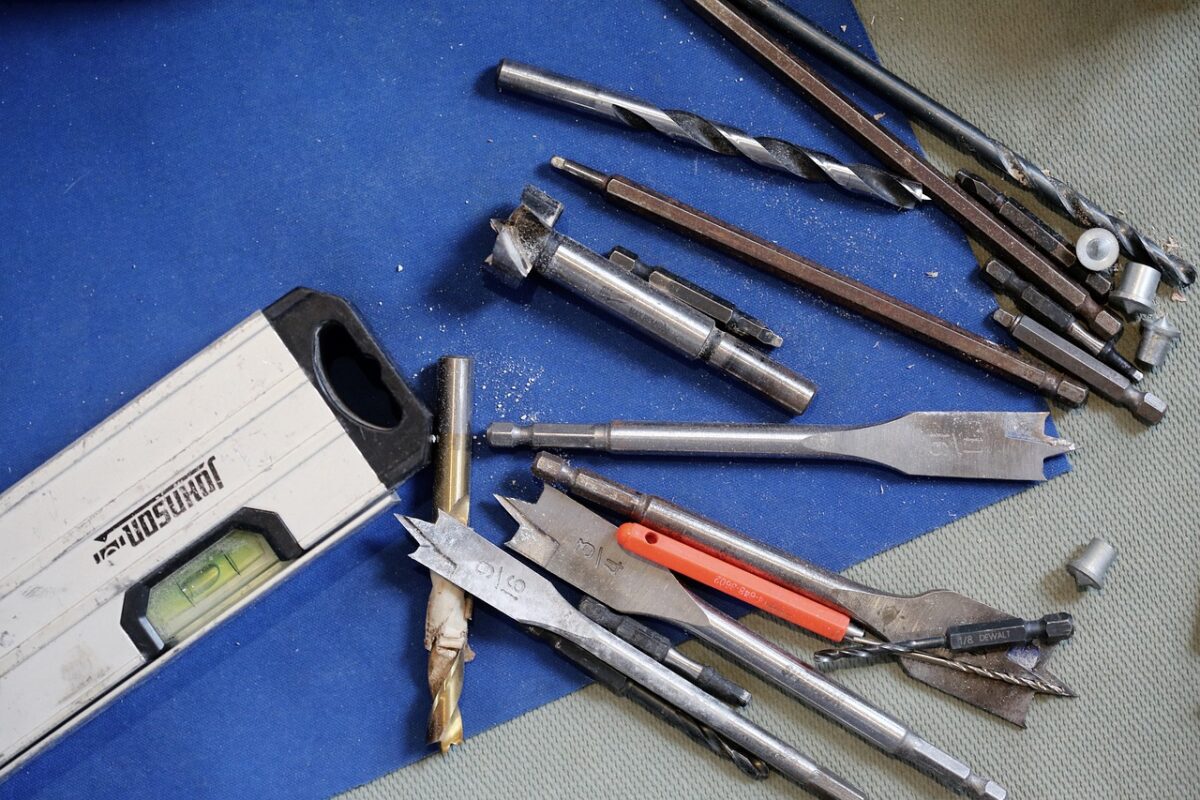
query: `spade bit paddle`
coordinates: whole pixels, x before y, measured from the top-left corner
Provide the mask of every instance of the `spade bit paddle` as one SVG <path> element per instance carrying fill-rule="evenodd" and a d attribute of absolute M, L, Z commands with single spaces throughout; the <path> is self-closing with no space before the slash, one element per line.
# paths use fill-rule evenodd
<path fill-rule="evenodd" d="M 420 546 L 410 557 L 478 599 L 525 626 L 536 627 L 562 637 L 763 760 L 766 764 L 817 796 L 834 800 L 865 800 L 860 791 L 725 705 L 571 607 L 546 579 L 445 512 L 438 511 L 436 524 L 397 515 L 398 519 Z"/>
<path fill-rule="evenodd" d="M 891 594 L 855 582 L 761 542 L 654 495 L 643 494 L 592 471 L 574 467 L 550 453 L 538 453 L 530 470 L 540 479 L 666 535 L 671 536 L 751 572 L 842 611 L 874 633 L 889 641 L 910 639 L 960 624 L 997 620 L 1013 616 L 961 594 L 946 590 L 934 590 L 914 597 Z M 1035 690 L 930 663 L 911 655 L 899 658 L 903 668 L 909 676 L 1023 727 Z M 942 649 L 929 652 L 994 673 L 1027 676 L 1048 686 L 1062 686 L 1044 667 L 1054 645 L 1032 644 L 1010 650 L 978 653 L 950 653 Z"/>
<path fill-rule="evenodd" d="M 1008 795 L 1000 785 L 973 772 L 971 767 L 922 738 L 907 726 L 691 594 L 668 570 L 625 552 L 618 543 L 614 525 L 548 485 L 536 503 L 496 496 L 520 527 L 507 546 L 621 613 L 656 617 L 686 629 L 801 702 L 884 751 L 920 769 L 950 787 L 973 797 L 1000 800 Z"/>
<path fill-rule="evenodd" d="M 883 423 L 854 427 L 771 424 L 640 422 L 617 421 L 598 425 L 537 423 L 523 427 L 509 422 L 493 422 L 487 429 L 488 443 L 495 447 L 528 447 L 558 449 L 586 449 L 625 453 L 835 459 L 875 463 L 913 476 L 1042 481 L 1044 459 L 1076 449 L 1069 441 L 1044 434 L 1047 412 L 914 412 Z"/>

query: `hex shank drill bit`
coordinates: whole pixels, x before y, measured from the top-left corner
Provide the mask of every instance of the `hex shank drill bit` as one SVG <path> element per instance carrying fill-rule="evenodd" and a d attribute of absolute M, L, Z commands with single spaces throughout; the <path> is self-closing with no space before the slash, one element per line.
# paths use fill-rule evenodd
<path fill-rule="evenodd" d="M 674 140 L 692 144 L 721 155 L 739 155 L 765 168 L 785 172 L 803 180 L 829 182 L 849 192 L 870 196 L 903 209 L 910 209 L 926 197 L 919 183 L 894 176 L 879 168 L 863 164 L 845 164 L 827 153 L 802 147 L 787 141 L 770 137 L 754 137 L 739 129 L 681 110 L 659 108 L 634 97 L 609 91 L 598 86 L 505 58 L 497 67 L 497 87 L 517 92 L 575 110 L 580 110 L 624 124 L 634 129 L 654 131 Z"/>
<path fill-rule="evenodd" d="M 471 613 L 471 600 L 460 588 L 435 573 L 431 573 L 431 587 L 425 623 L 424 646 L 429 653 L 427 678 L 433 700 L 426 735 L 427 744 L 437 743 L 443 753 L 463 741 L 463 723 L 459 706 L 464 680 L 464 664 L 474 656 L 467 642 L 468 623 Z M 471 419 L 473 392 L 473 362 L 468 356 L 446 356 L 438 361 L 438 399 L 436 451 L 434 486 L 434 505 L 465 524 L 469 518 Z"/>
<path fill-rule="evenodd" d="M 995 321 L 1010 332 L 1015 339 L 1043 358 L 1078 377 L 1099 394 L 1115 404 L 1126 408 L 1140 421 L 1148 425 L 1156 424 L 1164 418 L 1167 408 L 1167 402 L 1151 393 L 1138 390 L 1127 377 L 1099 361 L 1080 348 L 1064 339 L 1026 315 L 1015 315 L 1003 309 L 996 309 L 992 316 Z"/>
<path fill-rule="evenodd" d="M 1112 281 L 1107 275 L 1090 271 L 1080 264 L 1074 248 L 1067 240 L 1022 204 L 998 191 L 980 177 L 964 170 L 959 170 L 955 177 L 958 184 L 973 197 L 982 203 L 1007 224 L 1030 241 L 1054 263 L 1061 267 L 1069 277 L 1085 287 L 1100 302 L 1105 302 L 1112 288 Z"/>
<path fill-rule="evenodd" d="M 1021 385 L 1077 407 L 1086 399 L 1086 387 L 1015 352 L 899 299 L 811 261 L 751 233 L 619 175 L 609 175 L 555 155 L 550 165 L 600 192 L 609 202 L 640 214 L 696 240 L 727 253 L 749 265 L 814 292 L 832 302 Z"/>
<path fill-rule="evenodd" d="M 729 0 L 687 0 L 708 22 L 750 54 L 890 169 L 921 183 L 935 204 L 990 250 L 1024 273 L 1041 280 L 1048 294 L 1081 317 L 1103 338 L 1112 338 L 1121 332 L 1121 321 L 1087 292 L 1066 278 L 1039 252 L 917 153 L 834 87 L 829 81 L 771 37 L 758 25 L 732 6 Z"/>
<path fill-rule="evenodd" d="M 1110 231 L 1116 236 L 1126 256 L 1135 261 L 1153 264 L 1170 284 L 1181 287 L 1189 286 L 1196 278 L 1195 266 L 1167 252 L 1164 248 L 1119 217 L 1107 212 L 1095 202 L 1061 180 L 1049 176 L 1039 167 L 892 73 L 839 41 L 808 20 L 795 13 L 776 0 L 735 0 L 738 4 L 861 83 L 955 146 L 1022 187 L 1030 190 L 1059 215 L 1086 228 L 1100 227 Z"/>
<path fill-rule="evenodd" d="M 507 422 L 490 423 L 486 435 L 491 446 L 592 450 L 619 453 L 846 460 L 881 465 L 908 475 L 970 479 L 1020 480 L 1044 481 L 1043 459 L 1075 450 L 1070 441 L 1045 435 L 1046 412 L 915 412 L 880 423 L 858 426 L 800 425 L 759 423 L 614 421 L 595 425 L 538 423 L 522 426 Z"/>
<path fill-rule="evenodd" d="M 771 768 L 818 797 L 834 800 L 865 800 L 861 791 L 765 730 L 746 719 L 726 705 L 696 688 L 693 684 L 598 625 L 570 606 L 545 577 L 447 514 L 439 513 L 435 523 L 396 516 L 419 546 L 410 557 L 522 625 L 541 628 L 566 639 L 751 754 L 762 759 Z"/>
<path fill-rule="evenodd" d="M 497 236 L 494 247 L 484 264 L 501 279 L 517 284 L 533 271 L 631 323 L 689 358 L 701 360 L 755 389 L 795 415 L 803 412 L 816 392 L 816 387 L 798 374 L 730 334 L 718 329 L 715 320 L 674 297 L 656 290 L 640 278 L 552 228 L 562 211 L 563 205 L 535 187 L 526 186 L 519 205 L 506 220 L 491 221 Z"/>
<path fill-rule="evenodd" d="M 1115 340 L 1102 341 L 1085 328 L 1070 312 L 1055 303 L 1001 262 L 991 259 L 981 268 L 985 281 L 997 291 L 1010 297 L 1024 310 L 1057 332 L 1066 336 L 1097 358 L 1136 382 L 1140 382 L 1144 375 L 1117 351 Z"/>

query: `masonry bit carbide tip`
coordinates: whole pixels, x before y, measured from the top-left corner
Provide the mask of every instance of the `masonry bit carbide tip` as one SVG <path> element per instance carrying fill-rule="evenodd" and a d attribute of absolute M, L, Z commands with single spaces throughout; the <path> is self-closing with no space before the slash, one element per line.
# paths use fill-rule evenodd
<path fill-rule="evenodd" d="M 828 153 L 800 146 L 778 138 L 753 136 L 735 127 L 716 122 L 684 110 L 659 108 L 634 97 L 606 90 L 601 87 L 522 63 L 504 59 L 497 68 L 497 86 L 501 91 L 510 90 L 575 110 L 582 110 L 638 130 L 652 131 L 675 140 L 695 145 L 717 154 L 743 157 L 763 167 L 787 173 L 806 181 L 830 182 L 849 192 L 867 195 L 902 209 L 910 209 L 928 198 L 920 184 L 867 164 L 846 164 Z"/>

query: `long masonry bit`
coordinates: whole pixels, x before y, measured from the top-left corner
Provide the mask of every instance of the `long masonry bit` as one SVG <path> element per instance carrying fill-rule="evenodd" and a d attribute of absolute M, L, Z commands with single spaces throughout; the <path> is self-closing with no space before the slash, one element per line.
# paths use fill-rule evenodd
<path fill-rule="evenodd" d="M 471 600 L 459 587 L 435 574 L 431 574 L 431 590 L 427 608 L 424 644 L 429 653 L 427 675 L 432 701 L 427 730 L 427 744 L 438 744 L 442 753 L 463 742 L 463 724 L 459 704 L 464 682 L 464 664 L 474 656 L 467 642 L 468 623 L 471 613 Z M 469 357 L 447 356 L 439 360 L 439 400 L 434 489 L 435 506 L 466 524 L 469 516 L 471 421 L 473 386 L 473 362 Z"/>
<path fill-rule="evenodd" d="M 572 109 L 585 111 L 639 130 L 653 131 L 672 139 L 695 145 L 717 154 L 743 157 L 762 167 L 787 173 L 806 181 L 830 182 L 849 192 L 866 195 L 903 209 L 910 209 L 927 198 L 920 184 L 866 164 L 845 164 L 830 154 L 800 146 L 778 138 L 752 136 L 744 131 L 683 110 L 663 109 L 631 96 L 610 91 L 598 86 L 508 59 L 500 62 L 497 71 L 498 89 L 517 92 Z"/>
<path fill-rule="evenodd" d="M 914 412 L 886 422 L 856 427 L 747 423 L 614 422 L 594 425 L 539 423 L 523 426 L 500 421 L 489 425 L 486 435 L 491 446 L 596 450 L 620 453 L 847 460 L 881 465 L 912 476 L 1039 481 L 1044 480 L 1043 459 L 1075 450 L 1071 442 L 1044 434 L 1047 412 Z"/>
<path fill-rule="evenodd" d="M 547 579 L 448 514 L 439 512 L 435 523 L 397 515 L 397 519 L 420 546 L 409 556 L 436 574 L 524 626 L 532 626 L 568 640 L 583 651 L 612 667 L 683 713 L 716 732 L 816 796 L 833 800 L 864 800 L 864 793 L 768 732 L 740 716 L 735 711 L 591 620 L 568 604 Z"/>
<path fill-rule="evenodd" d="M 551 453 L 538 453 L 531 467 L 533 475 L 574 495 L 744 569 L 842 611 L 876 635 L 887 640 L 905 640 L 954 625 L 1005 619 L 1012 616 L 964 595 L 944 589 L 913 596 L 896 595 L 852 581 L 659 497 L 632 489 L 591 470 L 575 467 Z M 1057 679 L 1044 668 L 1053 646 L 1043 645 L 1002 652 L 956 654 L 953 662 L 932 653 L 916 653 L 900 658 L 902 668 L 911 677 L 1023 727 L 1036 687 L 999 676 L 1031 677 L 1058 686 Z M 843 640 L 866 644 L 867 636 L 849 630 Z"/>
<path fill-rule="evenodd" d="M 1061 180 L 1050 176 L 1032 162 L 881 66 L 842 43 L 816 25 L 775 0 L 734 0 L 737 4 L 861 83 L 963 152 L 969 154 L 1023 188 L 1033 191 L 1043 203 L 1061 216 L 1086 228 L 1100 227 L 1114 233 L 1125 255 L 1133 261 L 1153 264 L 1170 284 L 1184 288 L 1195 281 L 1196 271 L 1193 265 L 1172 254 L 1123 219 L 1104 210 L 1100 205 Z"/>
<path fill-rule="evenodd" d="M 625 552 L 618 543 L 616 526 L 548 485 L 536 503 L 496 497 L 520 526 L 507 546 L 619 612 L 658 618 L 687 630 L 797 700 L 880 749 L 922 771 L 951 788 L 973 797 L 1001 800 L 1007 796 L 1005 788 L 973 771 L 970 766 L 921 737 L 906 725 L 691 594 L 670 571 Z"/>

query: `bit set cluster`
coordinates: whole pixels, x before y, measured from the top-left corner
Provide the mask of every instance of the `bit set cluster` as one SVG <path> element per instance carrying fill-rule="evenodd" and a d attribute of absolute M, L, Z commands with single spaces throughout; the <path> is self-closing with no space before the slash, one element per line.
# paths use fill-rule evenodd
<path fill-rule="evenodd" d="M 691 634 L 789 696 L 958 792 L 998 800 L 1006 790 L 825 674 L 832 667 L 895 660 L 909 677 L 1022 727 L 1035 695 L 1072 698 L 1076 692 L 1046 668 L 1054 647 L 1076 633 L 1075 619 L 1062 611 L 1027 620 L 948 589 L 902 596 L 854 582 L 666 499 L 634 489 L 542 450 L 530 470 L 545 485 L 538 500 L 496 496 L 518 526 L 505 551 L 467 527 L 470 364 L 453 358 L 444 364 L 436 520 L 398 518 L 420 546 L 414 555 L 434 576 L 427 633 L 433 706 L 429 739 L 445 748 L 462 740 L 457 698 L 463 692 L 471 596 L 507 615 L 609 689 L 639 704 L 757 780 L 777 771 L 819 797 L 860 798 L 859 789 L 737 713 L 751 694 L 632 617 L 656 618 Z M 632 179 L 555 155 L 550 165 L 611 203 L 1029 390 L 1077 407 L 1094 391 L 1150 425 L 1164 418 L 1166 402 L 1138 387 L 1146 372 L 1160 368 L 1180 332 L 1156 308 L 1160 282 L 1179 291 L 1196 278 L 1192 265 L 774 0 L 688 0 L 698 14 L 831 120 L 883 166 L 844 162 L 829 154 L 506 58 L 496 69 L 496 88 L 789 174 L 800 180 L 829 182 L 853 195 L 906 211 L 926 202 L 946 213 L 992 254 L 981 269 L 983 280 L 1016 304 L 993 315 L 1036 359 L 849 277 Z M 1046 413 L 925 411 L 858 426 L 650 421 L 491 423 L 485 431 L 490 447 L 729 458 L 834 459 L 884 466 L 909 476 L 979 480 L 1044 481 L 1043 461 L 1075 449 L 1069 441 L 1045 434 Z M 772 357 L 783 337 L 738 304 L 621 246 L 602 253 L 555 230 L 564 206 L 539 187 L 527 186 L 509 216 L 491 221 L 496 243 L 485 263 L 489 274 L 509 284 L 543 278 L 678 352 L 745 384 L 794 416 L 805 412 L 818 387 Z M 828 61 L 1085 230 L 1074 241 L 973 172 L 945 176 L 812 69 L 796 49 Z M 718 591 L 804 629 L 826 642 L 810 665 L 723 614 L 688 588 L 688 582 Z M 1097 538 L 1067 568 L 1081 588 L 1100 588 L 1117 551 Z M 528 561 L 583 593 L 576 609 Z M 1142 339 L 1133 355 L 1118 349 L 1123 328 L 1136 322 Z"/>

